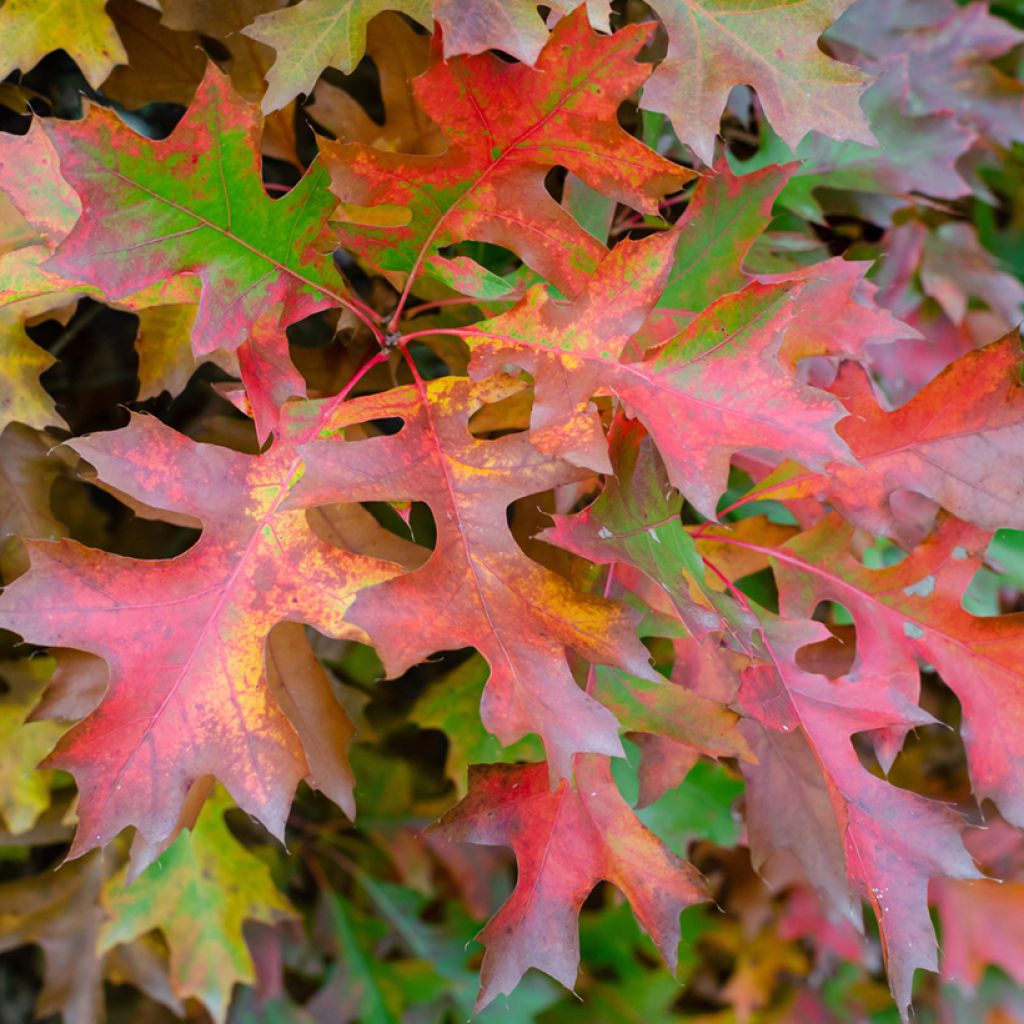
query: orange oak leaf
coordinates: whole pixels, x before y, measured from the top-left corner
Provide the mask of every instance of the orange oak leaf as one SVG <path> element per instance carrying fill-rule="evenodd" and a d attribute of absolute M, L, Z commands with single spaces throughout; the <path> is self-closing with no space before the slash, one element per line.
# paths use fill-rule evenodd
<path fill-rule="evenodd" d="M 449 139 L 449 148 L 441 155 L 427 156 L 386 152 L 356 143 L 322 143 L 333 186 L 352 225 L 344 229 L 340 242 L 400 287 L 421 272 L 451 287 L 464 286 L 468 269 L 472 288 L 483 287 L 483 269 L 464 258 L 453 260 L 439 255 L 437 249 L 466 240 L 488 241 L 511 249 L 536 271 L 570 294 L 580 289 L 606 250 L 545 191 L 544 176 L 555 165 L 565 166 L 599 192 L 648 213 L 656 213 L 658 197 L 676 189 L 695 173 L 668 161 L 624 132 L 616 121 L 616 108 L 647 78 L 648 68 L 634 60 L 651 26 L 630 26 L 608 37 L 593 34 L 582 9 L 558 22 L 535 67 L 506 63 L 491 53 L 437 63 L 415 82 L 416 95 L 427 114 L 439 124 Z"/>
<path fill-rule="evenodd" d="M 468 794 L 436 827 L 445 839 L 487 845 L 511 846 L 517 855 L 518 879 L 514 893 L 477 937 L 486 946 L 476 1010 L 484 1008 L 500 993 L 510 993 L 530 967 L 544 971 L 569 988 L 574 987 L 579 963 L 578 914 L 587 896 L 599 881 L 608 880 L 627 897 L 639 921 L 655 941 L 671 970 L 675 968 L 680 937 L 679 914 L 683 909 L 707 899 L 702 879 L 692 866 L 675 855 L 640 822 L 618 792 L 606 758 L 588 755 L 575 759 L 576 789 L 564 781 L 552 793 L 545 764 L 472 766 Z"/>
<path fill-rule="evenodd" d="M 290 405 L 292 440 L 279 440 L 260 456 L 194 442 L 151 418 L 136 416 L 125 429 L 75 440 L 69 445 L 96 468 L 100 481 L 144 505 L 198 521 L 203 529 L 197 544 L 175 559 L 150 561 L 120 557 L 70 541 L 28 543 L 32 568 L 0 595 L 0 623 L 34 642 L 79 649 L 102 657 L 110 667 L 110 684 L 99 707 L 62 738 L 51 763 L 73 773 L 79 786 L 79 827 L 70 853 L 73 857 L 109 841 L 126 826 L 134 824 L 150 857 L 175 835 L 191 786 L 206 775 L 221 779 L 238 803 L 280 836 L 295 785 L 305 775 L 316 786 L 324 774 L 317 764 L 322 724 L 343 715 L 339 707 L 309 691 L 327 683 L 299 667 L 267 687 L 264 651 L 271 628 L 281 621 L 307 622 L 331 636 L 362 637 L 343 617 L 358 589 L 392 576 L 397 566 L 337 549 L 315 536 L 302 512 L 282 510 L 282 501 L 301 466 L 294 442 L 312 436 L 329 405 Z M 351 812 L 351 793 L 328 772 L 322 784 Z M 316 715 L 302 709 L 317 702 Z"/>
<path fill-rule="evenodd" d="M 528 558 L 516 543 L 507 525 L 507 509 L 515 499 L 588 477 L 588 471 L 541 453 L 524 432 L 484 441 L 470 435 L 469 417 L 485 403 L 494 403 L 523 388 L 514 378 L 497 376 L 479 384 L 451 377 L 345 403 L 324 425 L 323 434 L 337 434 L 350 424 L 398 417 L 406 425 L 396 434 L 347 443 L 328 437 L 301 447 L 307 469 L 288 504 L 310 506 L 348 500 L 426 500 L 434 515 L 439 540 L 423 567 L 364 593 L 347 616 L 373 639 L 389 674 L 394 676 L 439 650 L 476 646 L 491 665 L 491 673 L 480 708 L 484 725 L 507 745 L 531 731 L 542 736 L 556 776 L 568 775 L 571 755 L 581 751 L 622 754 L 614 716 L 579 688 L 566 663 L 567 648 L 598 664 L 614 665 L 657 683 L 645 649 L 636 637 L 637 616 L 623 605 L 579 592 L 566 581 Z M 560 427 L 559 434 L 589 435 L 600 428 L 585 414 Z"/>

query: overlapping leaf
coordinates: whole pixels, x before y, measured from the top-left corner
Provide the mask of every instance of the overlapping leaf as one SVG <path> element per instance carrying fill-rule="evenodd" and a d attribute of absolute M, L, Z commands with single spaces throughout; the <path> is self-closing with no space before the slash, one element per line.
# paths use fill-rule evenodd
<path fill-rule="evenodd" d="M 775 737 L 753 744 L 761 765 L 748 771 L 758 804 L 750 827 L 771 847 L 788 847 L 802 860 L 816 885 L 841 907 L 842 884 L 830 853 L 793 840 L 794 835 L 827 835 L 834 789 L 847 804 L 834 841 L 845 850 L 846 870 L 878 912 L 888 955 L 890 980 L 901 1008 L 909 1004 L 913 968 L 938 969 L 937 949 L 927 912 L 927 886 L 931 877 L 971 878 L 974 872 L 947 810 L 873 779 L 860 765 L 847 739 L 852 732 L 871 732 L 882 764 L 890 765 L 908 728 L 917 720 L 918 660 L 933 665 L 961 700 L 964 710 L 963 736 L 976 795 L 991 798 L 1011 821 L 1020 821 L 1018 766 L 1021 731 L 1011 709 L 1021 684 L 1017 652 L 1021 642 L 1020 616 L 980 619 L 963 610 L 960 599 L 977 565 L 972 560 L 984 535 L 952 519 L 904 561 L 884 570 L 869 571 L 850 553 L 852 529 L 833 516 L 773 552 L 782 613 L 796 621 L 769 622 L 765 635 L 774 669 L 753 670 L 740 701 L 768 727 L 786 732 L 801 726 L 814 754 L 801 753 L 796 739 Z M 824 599 L 842 603 L 857 624 L 857 652 L 850 670 L 835 682 L 797 667 L 796 650 L 824 637 L 820 627 L 793 631 Z M 784 820 L 761 815 L 772 802 L 771 787 L 792 776 L 804 777 L 808 789 L 820 788 L 816 813 L 807 799 Z M 730 541 L 723 532 L 723 541 L 757 548 L 751 541 Z M 789 766 L 777 768 L 772 782 L 773 760 Z M 899 824 L 913 820 L 912 830 Z M 789 709 L 779 699 L 785 693 Z"/>
<path fill-rule="evenodd" d="M 3 883 L 0 889 L 0 950 L 7 951 L 32 942 L 41 948 L 45 965 L 44 984 L 35 1010 L 40 1014 L 61 1014 L 68 1024 L 90 1024 L 104 1012 L 103 978 L 132 984 L 176 1013 L 182 1009 L 166 982 L 165 958 L 155 946 L 138 941 L 105 955 L 97 948 L 104 914 L 99 897 L 109 870 L 102 855 L 97 853 L 55 870 Z"/>
<path fill-rule="evenodd" d="M 935 509 L 903 500 L 908 492 L 923 496 L 978 527 L 993 531 L 1001 527 L 1022 528 L 1021 508 L 1024 447 L 1024 399 L 1020 382 L 1021 348 L 1019 333 L 1015 332 L 1001 340 L 962 357 L 900 409 L 889 413 L 881 408 L 861 370 L 848 365 L 833 386 L 852 415 L 838 429 L 858 459 L 858 466 L 833 466 L 825 477 L 783 472 L 776 481 L 766 481 L 758 494 L 791 497 L 808 495 L 825 499 L 852 521 L 876 533 L 916 541 L 931 531 Z"/>
<path fill-rule="evenodd" d="M 51 123 L 46 128 L 59 153 L 61 174 L 74 186 L 83 203 L 83 216 L 47 266 L 69 278 L 93 284 L 105 298 L 116 301 L 168 278 L 186 274 L 197 276 L 203 284 L 191 344 L 200 357 L 218 348 L 235 349 L 246 340 L 252 323 L 270 314 L 288 322 L 343 301 L 345 288 L 316 246 L 334 202 L 325 190 L 326 174 L 317 164 L 284 199 L 271 200 L 262 188 L 259 171 L 259 121 L 257 111 L 234 95 L 226 77 L 211 66 L 186 116 L 167 140 L 154 143 L 136 134 L 109 111 L 93 107 L 84 121 Z"/>
<path fill-rule="evenodd" d="M 205 806 L 193 828 L 186 830 L 139 878 L 127 885 L 124 874 L 113 877 L 104 888 L 105 919 L 97 939 L 101 950 L 107 950 L 158 929 L 165 935 L 170 957 L 170 979 L 177 998 L 199 998 L 216 1021 L 225 1021 L 232 988 L 237 983 L 254 981 L 254 967 L 241 930 L 245 921 L 277 922 L 292 915 L 290 904 L 273 884 L 268 866 L 231 836 L 223 817 L 232 804 L 219 792 Z"/>
<path fill-rule="evenodd" d="M 934 666 L 961 701 L 964 711 L 963 735 L 975 793 L 993 800 L 1007 819 L 1018 824 L 1024 822 L 1019 753 L 1024 736 L 1013 698 L 1022 685 L 1019 651 L 1022 635 L 1021 616 L 979 618 L 962 609 L 962 596 L 977 568 L 976 558 L 983 552 L 987 536 L 952 519 L 903 561 L 884 570 L 868 570 L 850 553 L 851 528 L 827 517 L 815 529 L 789 542 L 775 557 L 781 604 L 784 614 L 810 614 L 820 600 L 834 599 L 848 608 L 859 628 L 858 652 L 864 663 L 861 671 L 885 680 L 915 699 L 917 683 L 915 658 Z"/>
<path fill-rule="evenodd" d="M 772 204 L 796 167 L 770 165 L 753 173 L 737 176 L 724 159 L 701 178 L 679 226 L 680 242 L 676 249 L 674 263 L 656 306 L 678 316 L 699 313 L 719 296 L 738 291 L 752 280 L 743 270 L 744 261 L 754 243 L 772 221 Z"/>
<path fill-rule="evenodd" d="M 837 681 L 802 670 L 796 662 L 797 650 L 826 638 L 827 630 L 817 622 L 767 620 L 765 635 L 772 665 L 749 669 L 739 701 L 764 727 L 761 732 L 750 722 L 748 735 L 759 764 L 744 767 L 753 801 L 749 823 L 753 852 L 763 868 L 780 849 L 793 855 L 831 906 L 860 928 L 858 897 L 869 902 L 878 918 L 891 988 L 902 1013 L 910 1005 L 913 970 L 938 968 L 938 949 L 926 902 L 931 877 L 972 878 L 978 874 L 959 836 L 963 826 L 951 809 L 892 786 L 870 774 L 861 764 L 850 740 L 853 733 L 879 730 L 900 732 L 929 721 L 867 656 L 858 661 L 849 675 Z"/>
<path fill-rule="evenodd" d="M 296 782 L 307 773 L 352 812 L 351 790 L 319 775 L 309 745 L 319 742 L 303 716 L 288 721 L 264 680 L 264 649 L 270 629 L 282 620 L 306 621 L 333 635 L 354 635 L 343 617 L 358 589 L 393 574 L 390 564 L 344 552 L 318 539 L 300 512 L 285 512 L 280 505 L 300 464 L 293 444 L 281 440 L 262 456 L 248 456 L 210 445 L 198 445 L 152 418 L 138 417 L 125 429 L 72 442 L 76 451 L 94 465 L 105 484 L 139 502 L 201 523 L 205 529 L 198 543 L 179 558 L 163 561 L 128 560 L 69 541 L 29 544 L 32 569 L 0 596 L 0 622 L 32 641 L 86 650 L 105 659 L 111 668 L 111 684 L 99 708 L 65 737 L 53 761 L 75 774 L 80 793 L 79 828 L 72 852 L 76 855 L 108 841 L 130 823 L 136 826 L 147 845 L 156 851 L 174 835 L 191 786 L 206 774 L 222 780 L 239 804 L 280 835 Z M 285 683 L 317 704 L 317 730 L 343 714 L 317 678 L 296 669 Z"/>
<path fill-rule="evenodd" d="M 468 4 L 453 0 L 434 0 L 435 17 L 445 30 L 445 56 L 464 53 L 477 54 L 491 48 L 511 54 L 527 64 L 535 64 L 549 36 L 533 0 L 471 0 Z M 609 31 L 609 0 L 584 0 L 593 27 Z M 554 0 L 549 7 L 556 16 L 567 15 L 581 5 L 575 0 Z"/>
<path fill-rule="evenodd" d="M 435 53 L 429 37 L 419 34 L 397 14 L 391 13 L 375 18 L 368 28 L 366 46 L 379 76 L 384 116 L 383 124 L 369 115 L 354 97 L 343 89 L 323 79 L 318 82 L 306 111 L 317 122 L 333 133 L 338 139 L 405 153 L 440 153 L 448 146 L 442 132 L 421 108 L 415 96 L 414 82 L 429 66 Z"/>
<path fill-rule="evenodd" d="M 855 60 L 870 72 L 882 75 L 880 86 L 892 102 L 896 102 L 910 115 L 952 112 L 961 123 L 1005 146 L 1024 134 L 1024 85 L 990 63 L 1024 41 L 1024 35 L 981 3 L 960 5 L 948 0 L 927 0 L 912 4 L 891 4 L 883 0 L 860 0 L 829 33 L 829 42 L 838 47 L 845 58 Z"/>
<path fill-rule="evenodd" d="M 354 224 L 343 233 L 343 244 L 399 284 L 420 271 L 453 287 L 462 274 L 470 274 L 472 295 L 488 285 L 482 268 L 440 256 L 437 249 L 472 238 L 510 248 L 535 270 L 569 293 L 578 291 L 605 251 L 544 189 L 544 175 L 555 165 L 565 166 L 597 190 L 642 211 L 655 212 L 657 198 L 675 189 L 693 173 L 664 159 L 625 133 L 615 121 L 616 108 L 647 78 L 648 70 L 633 60 L 649 29 L 633 25 L 608 37 L 593 34 L 582 9 L 558 22 L 535 68 L 504 62 L 491 53 L 437 64 L 415 82 L 416 94 L 425 111 L 443 128 L 450 147 L 440 156 L 407 156 L 353 144 L 323 144 L 334 188 Z"/>
<path fill-rule="evenodd" d="M 87 31 L 7 0 L 0 62 L 24 71 L 59 46 L 130 115 L 92 107 L 81 122 L 55 74 L 2 84 L 0 102 L 58 114 L 0 141 L 0 339 L 9 372 L 0 393 L 0 527 L 4 540 L 0 625 L 56 649 L 56 671 L 31 723 L 42 677 L 5 676 L 4 847 L 66 841 L 66 790 L 47 809 L 49 776 L 31 770 L 71 717 L 52 762 L 79 783 L 77 856 L 133 825 L 132 886 L 108 886 L 105 926 L 96 896 L 124 847 L 2 888 L 0 948 L 39 942 L 47 965 L 40 1010 L 92 1022 L 104 979 L 130 983 L 169 1007 L 193 997 L 223 1019 L 235 980 L 260 979 L 232 1016 L 386 1020 L 471 1012 L 467 954 L 447 947 L 450 892 L 431 891 L 437 873 L 482 916 L 507 860 L 412 836 L 460 794 L 442 829 L 452 838 L 513 847 L 519 867 L 515 893 L 484 931 L 482 1006 L 536 967 L 572 986 L 578 967 L 577 913 L 618 887 L 673 966 L 680 911 L 705 891 L 681 853 L 713 866 L 715 895 L 733 919 L 704 933 L 715 971 L 697 975 L 693 996 L 730 1003 L 727 1015 L 823 1019 L 827 954 L 865 959 L 875 939 L 849 943 L 865 900 L 876 914 L 891 985 L 905 1015 L 915 968 L 938 965 L 928 886 L 948 932 L 945 973 L 972 989 L 987 961 L 1018 974 L 1013 889 L 978 879 L 958 811 L 990 799 L 1008 821 L 1024 826 L 1021 631 L 1018 535 L 1021 501 L 1020 346 L 1010 329 L 1020 317 L 1018 159 L 999 149 L 1021 136 L 1022 86 L 1011 73 L 1021 35 L 990 4 L 652 0 L 652 6 L 439 0 L 351 0 L 111 1 L 130 64 L 112 74 L 111 19 L 85 4 Z M 139 397 L 171 424 L 252 451 L 198 444 L 152 418 L 69 442 L 83 463 L 49 454 L 56 396 L 70 423 L 111 422 L 78 352 L 108 340 L 71 322 L 51 396 L 32 318 L 68 319 L 83 296 L 138 314 Z M 595 1021 L 689 1013 L 616 912 L 582 915 L 602 944 L 580 982 Z M 354 814 L 350 721 L 331 688 L 352 712 L 361 832 L 306 793 L 290 822 L 290 893 L 312 910 L 311 947 L 277 929 L 241 930 L 243 920 L 275 921 L 287 908 L 263 866 L 228 833 L 221 796 L 200 813 L 214 777 L 278 837 L 302 777 Z M 807 919 L 786 934 L 819 944 L 819 965 L 764 923 L 777 913 L 740 853 L 715 848 L 739 837 L 742 813 L 755 869 Z M 122 552 L 183 526 L 200 528 L 184 554 L 145 561 L 63 540 L 19 542 L 8 534 L 87 537 Z M 256 423 L 226 419 L 198 380 L 174 403 L 200 357 L 216 356 L 244 387 L 218 390 Z M 912 775 L 933 743 L 930 713 L 963 720 L 942 771 Z M 319 81 L 310 115 L 337 138 L 322 169 L 294 97 Z M 147 100 L 189 101 L 206 51 L 232 78 L 209 69 L 185 118 L 160 142 L 172 112 Z M 686 145 L 711 166 L 720 127 L 728 149 L 687 195 Z M 532 1021 L 553 990 L 538 979 L 510 1013 Z M 325 255 L 339 244 L 357 258 L 350 293 Z M 694 794 L 715 804 L 713 820 L 693 824 Z M 978 995 L 964 1019 L 982 1019 L 990 1009 Z M 9 870 L 32 870 L 15 848 Z M 557 1005 L 543 1019 L 577 1019 Z"/>
<path fill-rule="evenodd" d="M 484 1007 L 500 993 L 512 991 L 530 966 L 544 971 L 572 989 L 580 960 L 577 916 L 585 898 L 600 880 L 609 880 L 622 891 L 672 969 L 677 961 L 680 910 L 705 900 L 703 883 L 693 867 L 672 853 L 636 819 L 619 794 L 609 772 L 607 759 L 589 756 L 576 759 L 577 790 L 563 781 L 555 792 L 549 788 L 546 765 L 476 767 L 471 775 L 469 795 L 443 819 L 438 828 L 447 838 L 487 845 L 510 845 L 515 851 L 520 874 L 514 894 L 478 936 L 487 948 L 481 975 L 481 989 L 476 1008 Z"/>
<path fill-rule="evenodd" d="M 263 14 L 244 30 L 245 34 L 274 48 L 279 55 L 267 75 L 267 89 L 262 102 L 264 112 L 278 109 L 301 92 L 310 93 L 320 71 L 329 66 L 336 67 L 346 73 L 352 72 L 364 53 L 367 25 L 375 15 L 385 10 L 401 9 L 403 13 L 427 27 L 432 25 L 430 0 L 340 0 L 305 0 L 296 6 Z"/>
<path fill-rule="evenodd" d="M 812 128 L 832 137 L 870 143 L 874 141 L 858 100 L 869 80 L 858 70 L 827 57 L 817 46 L 817 39 L 850 4 L 851 0 L 804 0 L 800 3 L 772 0 L 755 7 L 738 5 L 730 0 L 656 0 L 652 5 L 667 27 L 670 42 L 667 55 L 644 91 L 644 108 L 668 114 L 681 140 L 689 144 L 704 163 L 713 164 L 714 139 L 730 90 L 738 84 L 752 85 L 773 128 L 793 149 Z"/>
<path fill-rule="evenodd" d="M 373 639 L 390 674 L 397 674 L 438 650 L 477 646 L 492 668 L 481 708 L 483 723 L 506 745 L 533 731 L 542 736 L 556 775 L 568 775 L 570 757 L 579 751 L 621 754 L 616 719 L 578 687 L 565 661 L 567 648 L 597 663 L 618 665 L 642 677 L 653 678 L 645 650 L 635 636 L 637 617 L 624 606 L 575 591 L 567 581 L 530 560 L 517 545 L 507 525 L 506 511 L 514 499 L 587 477 L 589 472 L 542 453 L 526 434 L 513 434 L 494 440 L 478 440 L 469 433 L 469 417 L 485 403 L 499 401 L 522 388 L 513 378 L 495 377 L 479 385 L 451 377 L 346 403 L 324 424 L 323 433 L 338 433 L 352 423 L 398 417 L 406 424 L 397 434 L 348 443 L 335 439 L 318 440 L 301 448 L 307 468 L 290 504 L 331 504 L 347 494 L 349 500 L 425 500 L 432 509 L 438 533 L 437 547 L 422 568 L 366 592 L 353 607 L 348 617 Z M 551 433 L 552 444 L 580 437 L 589 445 L 598 427 L 592 418 L 581 414 Z"/>
<path fill-rule="evenodd" d="M 667 466 L 670 480 L 704 515 L 713 516 L 718 498 L 724 490 L 730 456 L 742 447 L 770 447 L 811 466 L 847 457 L 834 426 L 844 413 L 835 397 L 805 386 L 779 362 L 778 351 L 799 307 L 795 300 L 809 284 L 799 281 L 749 285 L 743 291 L 721 298 L 639 362 L 626 363 L 619 359 L 630 336 L 638 330 L 659 296 L 678 238 L 662 233 L 639 243 L 623 242 L 604 261 L 584 291 L 571 303 L 558 303 L 538 285 L 512 311 L 476 326 L 468 336 L 477 372 L 483 374 L 511 359 L 530 370 L 538 382 L 533 424 L 541 426 L 562 421 L 566 411 L 601 390 L 611 391 L 634 411 L 652 435 Z M 679 431 L 680 422 L 689 426 L 685 435 Z"/>

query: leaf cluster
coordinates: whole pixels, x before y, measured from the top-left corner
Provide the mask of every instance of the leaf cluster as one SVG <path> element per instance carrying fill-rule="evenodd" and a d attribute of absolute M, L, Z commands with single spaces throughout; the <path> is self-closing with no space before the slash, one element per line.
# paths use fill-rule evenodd
<path fill-rule="evenodd" d="M 1018 72 L 1023 34 L 1007 5 L 947 0 L 668 0 L 535 4 L 526 0 L 124 0 L 5 2 L 0 14 L 0 574 L 0 996 L 17 1021 L 58 1013 L 65 1021 L 207 1019 L 219 1022 L 709 1021 L 998 1020 L 1024 1019 L 1024 390 L 1019 324 L 1024 296 L 1024 82 Z"/>

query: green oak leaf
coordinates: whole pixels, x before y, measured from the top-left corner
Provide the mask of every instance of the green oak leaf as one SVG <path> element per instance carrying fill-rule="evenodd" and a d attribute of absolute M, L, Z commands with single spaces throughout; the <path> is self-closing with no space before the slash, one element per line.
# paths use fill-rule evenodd
<path fill-rule="evenodd" d="M 233 804 L 220 788 L 206 804 L 193 829 L 184 829 L 172 845 L 131 884 L 126 885 L 126 870 L 118 874 L 106 885 L 103 898 L 110 915 L 101 932 L 99 945 L 103 951 L 157 929 L 163 933 L 169 949 L 172 987 L 179 998 L 194 997 L 203 1003 L 217 1022 L 225 1020 L 234 983 L 255 981 L 254 965 L 242 934 L 246 920 L 270 924 L 292 915 L 290 904 L 274 885 L 267 864 L 233 838 L 223 816 Z"/>

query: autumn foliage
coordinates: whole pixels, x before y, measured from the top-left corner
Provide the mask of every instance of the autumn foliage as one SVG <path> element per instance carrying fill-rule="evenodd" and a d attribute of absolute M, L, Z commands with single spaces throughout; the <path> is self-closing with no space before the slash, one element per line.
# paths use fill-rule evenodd
<path fill-rule="evenodd" d="M 7 0 L 0 7 L 0 822 L 0 1022 L 231 1021 L 235 1024 L 698 1021 L 710 1024 L 1024 1022 L 1024 390 L 1019 325 L 1024 294 L 1024 7 L 1006 0 L 587 0 L 226 0 Z"/>

